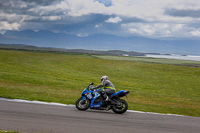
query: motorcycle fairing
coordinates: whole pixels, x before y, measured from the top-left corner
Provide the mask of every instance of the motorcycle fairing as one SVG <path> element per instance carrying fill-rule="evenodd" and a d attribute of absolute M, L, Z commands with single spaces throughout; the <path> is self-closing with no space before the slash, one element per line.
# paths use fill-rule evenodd
<path fill-rule="evenodd" d="M 95 108 L 101 108 L 101 106 L 102 102 L 96 103 L 94 105 L 94 101 L 99 97 L 100 97 L 100 94 L 96 91 L 92 94 L 94 94 L 94 96 L 91 100 L 91 102 L 90 109 Z"/>
<path fill-rule="evenodd" d="M 126 96 L 129 92 L 130 91 L 121 90 L 120 91 L 115 93 L 110 96 L 111 97 L 117 96 L 121 97 Z"/>

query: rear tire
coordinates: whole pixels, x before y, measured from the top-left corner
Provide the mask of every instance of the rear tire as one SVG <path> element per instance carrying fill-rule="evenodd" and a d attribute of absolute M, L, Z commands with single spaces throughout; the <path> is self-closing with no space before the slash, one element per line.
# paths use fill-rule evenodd
<path fill-rule="evenodd" d="M 85 100 L 84 102 L 82 101 L 83 97 L 80 97 L 76 102 L 76 108 L 79 110 L 83 110 L 81 111 L 87 110 L 90 106 L 90 100 Z"/>
<path fill-rule="evenodd" d="M 112 108 L 113 112 L 118 113 L 116 114 L 121 114 L 126 112 L 128 108 L 128 104 L 125 100 L 121 99 L 117 100 L 121 103 L 121 106 L 114 105 Z"/>

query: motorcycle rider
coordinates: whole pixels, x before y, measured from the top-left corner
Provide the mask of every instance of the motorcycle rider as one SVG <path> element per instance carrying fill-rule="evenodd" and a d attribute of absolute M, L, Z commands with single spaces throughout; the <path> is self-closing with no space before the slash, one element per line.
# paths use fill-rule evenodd
<path fill-rule="evenodd" d="M 102 76 L 101 79 L 101 84 L 95 87 L 95 89 L 96 89 L 104 87 L 102 94 L 105 100 L 106 101 L 110 101 L 110 99 L 111 98 L 107 97 L 115 93 L 116 91 L 114 86 L 112 82 L 110 80 L 109 82 L 108 76 Z"/>

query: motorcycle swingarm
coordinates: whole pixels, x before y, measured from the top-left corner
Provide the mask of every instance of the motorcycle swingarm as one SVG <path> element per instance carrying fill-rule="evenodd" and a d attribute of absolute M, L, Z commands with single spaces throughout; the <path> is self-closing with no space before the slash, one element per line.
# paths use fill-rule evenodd
<path fill-rule="evenodd" d="M 120 105 L 120 102 L 116 100 L 112 100 L 111 103 L 111 105 Z"/>

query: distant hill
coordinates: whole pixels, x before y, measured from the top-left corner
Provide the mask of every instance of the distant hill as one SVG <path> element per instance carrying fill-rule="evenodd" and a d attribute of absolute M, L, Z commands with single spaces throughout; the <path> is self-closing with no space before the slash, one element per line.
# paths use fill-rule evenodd
<path fill-rule="evenodd" d="M 30 30 L 26 30 L 22 31 L 6 31 L 6 33 L 2 36 L 3 38 L 4 39 L 0 39 L 0 43 L 11 44 L 28 44 L 41 47 L 53 47 L 60 48 L 81 49 L 92 49 L 109 50 L 113 50 L 137 51 L 137 47 L 136 50 L 134 50 L 134 49 L 133 45 L 137 45 L 136 47 L 140 46 L 144 46 L 145 44 L 152 45 L 156 44 L 156 40 L 146 38 L 136 37 L 121 37 L 112 35 L 104 34 L 97 34 L 89 36 L 84 37 L 80 37 L 75 35 L 71 35 L 62 33 L 55 33 L 48 31 L 44 31 L 42 30 L 37 32 Z"/>
<path fill-rule="evenodd" d="M 102 51 L 109 50 L 115 50 L 132 51 L 136 51 L 144 53 L 151 53 L 174 54 L 200 54 L 200 39 L 196 39 L 190 40 L 186 39 L 168 40 L 164 40 L 145 38 L 140 36 L 128 37 L 121 37 L 113 35 L 105 34 L 96 34 L 83 37 L 77 36 L 78 35 L 73 35 L 61 33 L 56 33 L 49 31 L 42 30 L 40 31 L 25 30 L 23 31 L 6 31 L 4 35 L 0 34 L 0 43 L 5 44 L 27 44 L 40 47 L 65 48 L 63 49 L 75 49 L 104 50 Z"/>
<path fill-rule="evenodd" d="M 131 52 L 116 50 L 100 51 L 96 50 L 92 50 L 76 49 L 65 49 L 59 48 L 43 47 L 39 47 L 30 45 L 18 44 L 0 44 L 0 49 L 4 49 L 19 50 L 36 51 L 40 51 L 57 52 L 62 52 L 75 53 L 92 54 L 109 55 L 114 55 L 135 56 L 143 56 L 146 54 L 137 52 L 131 51 Z"/>

